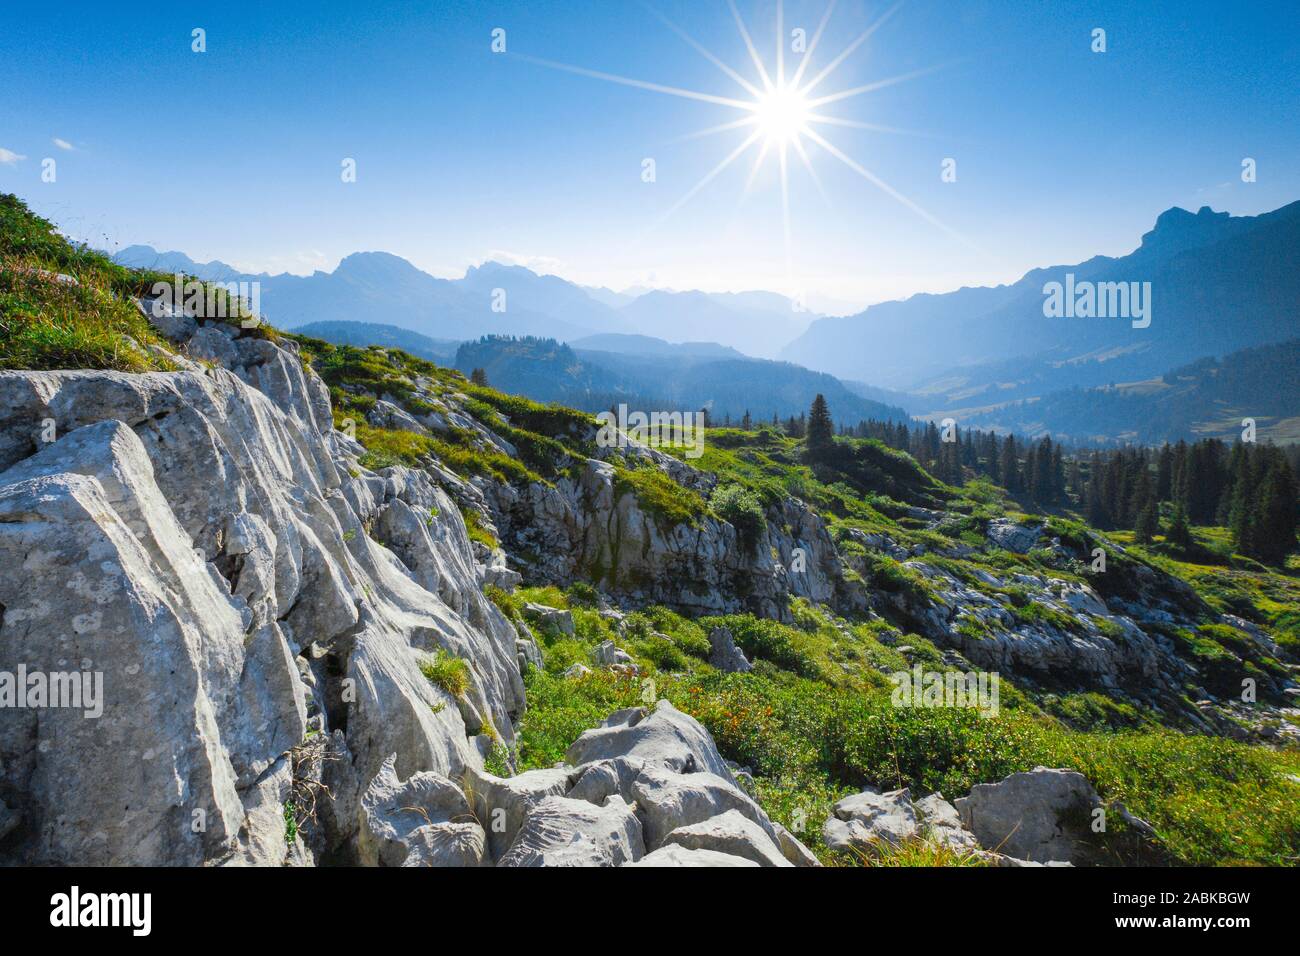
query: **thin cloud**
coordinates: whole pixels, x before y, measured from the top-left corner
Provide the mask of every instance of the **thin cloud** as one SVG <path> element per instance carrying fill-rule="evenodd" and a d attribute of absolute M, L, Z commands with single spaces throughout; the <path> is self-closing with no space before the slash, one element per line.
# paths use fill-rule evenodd
<path fill-rule="evenodd" d="M 19 154 L 4 147 L 0 147 L 0 164 L 12 165 L 16 165 L 17 162 L 26 158 L 24 155 Z"/>
<path fill-rule="evenodd" d="M 67 151 L 74 151 L 74 145 L 68 141 L 57 137 L 52 138 L 52 143 L 59 149 Z"/>

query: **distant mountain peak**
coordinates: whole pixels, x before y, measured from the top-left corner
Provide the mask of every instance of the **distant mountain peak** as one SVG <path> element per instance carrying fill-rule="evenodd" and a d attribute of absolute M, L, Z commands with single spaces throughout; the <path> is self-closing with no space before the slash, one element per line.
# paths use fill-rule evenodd
<path fill-rule="evenodd" d="M 1231 217 L 1227 211 L 1215 212 L 1209 205 L 1204 205 L 1194 214 L 1180 207 L 1173 207 L 1160 214 L 1157 218 L 1153 232 L 1161 232 L 1170 230 L 1179 231 L 1191 228 L 1199 228 L 1208 223 L 1225 220 Z"/>
<path fill-rule="evenodd" d="M 333 274 L 365 278 L 404 275 L 421 271 L 406 259 L 391 253 L 379 251 L 354 252 L 341 259 Z"/>
<path fill-rule="evenodd" d="M 1122 257 L 1095 256 L 1085 261 L 1032 270 L 1012 286 L 971 289 L 874 305 L 856 317 L 818 320 L 781 354 L 804 365 L 898 389 L 916 389 L 953 378 L 973 382 L 972 375 L 986 376 L 981 387 L 998 387 L 1001 400 L 1009 400 L 1003 385 L 1018 382 L 1027 397 L 1043 383 L 1027 370 L 1045 353 L 1053 351 L 1058 361 L 1076 359 L 1069 384 L 1089 386 L 1112 379 L 1114 363 L 1097 357 L 1124 354 L 1134 381 L 1159 373 L 1165 367 L 1208 354 L 1223 354 L 1295 336 L 1295 304 L 1300 298 L 1300 201 L 1267 213 L 1235 216 L 1203 206 L 1195 212 L 1176 207 L 1161 212 L 1137 249 Z M 1090 283 L 1150 283 L 1157 303 L 1151 328 L 1137 336 L 1128 323 L 1103 319 L 1066 323 L 1043 321 L 1044 283 L 1072 273 Z M 975 401 L 973 392 L 966 386 L 952 401 Z M 943 351 L 932 348 L 937 339 L 946 343 Z"/>
<path fill-rule="evenodd" d="M 500 261 L 489 259 L 477 265 L 471 265 L 466 269 L 465 279 L 480 274 L 491 274 L 500 272 L 517 273 L 523 272 L 535 275 L 529 268 L 516 264 L 504 263 Z"/>
<path fill-rule="evenodd" d="M 178 251 L 160 251 L 149 245 L 135 244 L 126 247 L 112 254 L 114 261 L 133 267 L 155 269 L 162 271 L 174 271 L 197 276 L 212 281 L 225 281 L 237 278 L 243 275 L 241 271 L 226 263 L 218 260 L 202 263 L 196 261 L 186 254 Z"/>
<path fill-rule="evenodd" d="M 1141 249 L 1148 252 L 1153 250 L 1164 253 L 1171 253 L 1184 249 L 1216 242 L 1227 235 L 1229 231 L 1239 228 L 1253 221 L 1253 217 L 1232 217 L 1227 211 L 1216 212 L 1207 204 L 1194 213 L 1180 207 L 1172 207 L 1159 215 L 1152 230 L 1142 236 Z"/>
<path fill-rule="evenodd" d="M 638 301 L 655 301 L 674 300 L 680 302 L 688 302 L 711 303 L 716 305 L 707 293 L 697 290 L 674 291 L 665 289 L 653 289 L 639 296 Z"/>

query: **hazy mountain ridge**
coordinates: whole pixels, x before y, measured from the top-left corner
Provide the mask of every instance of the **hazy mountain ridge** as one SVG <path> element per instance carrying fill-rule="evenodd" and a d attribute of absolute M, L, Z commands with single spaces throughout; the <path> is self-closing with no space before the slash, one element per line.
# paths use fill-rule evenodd
<path fill-rule="evenodd" d="M 571 343 L 576 364 L 550 386 L 517 363 L 507 375 L 509 386 L 536 397 L 588 406 L 596 395 L 691 404 L 712 398 L 736 416 L 765 404 L 729 387 L 738 380 L 765 394 L 774 379 L 753 380 L 733 368 L 719 385 L 698 378 L 698 360 L 780 355 L 808 368 L 825 370 L 852 381 L 834 404 L 845 421 L 855 421 L 858 399 L 933 419 L 951 416 L 971 424 L 1107 441 L 1141 433 L 1160 438 L 1221 424 L 1220 406 L 1189 407 L 1206 390 L 1178 391 L 1178 412 L 1143 425 L 1134 387 L 1181 365 L 1293 338 L 1300 330 L 1300 201 L 1254 217 L 1174 208 L 1161 213 L 1134 251 L 1121 257 L 1096 256 L 1080 263 L 1032 270 L 1010 286 L 966 288 L 875 305 L 855 316 L 836 318 L 799 314 L 785 297 L 769 292 L 713 293 L 659 289 L 585 289 L 558 277 L 492 261 L 470 268 L 462 279 L 439 279 L 388 253 L 357 253 L 344 258 L 333 272 L 304 276 L 242 275 L 223 262 L 196 263 L 187 256 L 133 245 L 116 256 L 126 264 L 184 271 L 223 281 L 244 277 L 261 281 L 264 311 L 275 321 L 339 343 L 359 344 L 366 337 L 338 325 L 375 316 L 368 340 L 447 360 L 453 352 L 401 334 L 398 328 L 435 340 L 475 340 L 484 334 L 545 337 Z M 1152 325 L 1135 329 L 1126 318 L 1048 318 L 1043 315 L 1044 284 L 1072 274 L 1077 282 L 1151 282 Z M 1104 402 L 1107 416 L 1090 426 L 1072 402 Z M 1272 404 L 1255 413 L 1282 419 L 1300 409 Z M 795 388 L 771 403 L 784 415 L 801 392 Z M 805 334 L 780 347 L 808 318 L 813 320 Z M 492 311 L 498 290 L 504 290 L 504 312 Z M 692 342 L 705 336 L 720 344 Z"/>
<path fill-rule="evenodd" d="M 600 334 L 642 334 L 677 342 L 695 341 L 703 334 L 745 354 L 775 357 L 780 348 L 803 330 L 814 315 L 796 311 L 790 299 L 772 292 L 712 293 L 693 291 L 587 289 L 554 275 L 541 275 L 523 266 L 490 261 L 469 268 L 459 280 L 432 276 L 400 257 L 386 252 L 357 252 L 343 258 L 333 272 L 316 271 L 310 275 L 246 273 L 217 260 L 201 264 L 181 252 L 160 252 L 147 245 L 132 245 L 113 255 L 114 260 L 129 267 L 181 272 L 212 281 L 259 281 L 262 311 L 283 328 L 296 328 L 315 322 L 354 321 L 399 326 L 435 339 L 470 340 L 485 334 L 536 336 L 572 340 Z"/>
<path fill-rule="evenodd" d="M 621 310 L 633 326 L 657 337 L 673 341 L 698 340 L 703 333 L 713 340 L 732 346 L 749 355 L 767 358 L 776 358 L 782 347 L 802 331 L 809 316 L 797 312 L 787 299 L 784 310 L 772 308 L 772 299 L 761 298 L 764 294 L 754 293 L 731 297 L 697 291 L 673 292 L 653 290 L 638 297 Z M 755 309 L 753 302 L 763 303 Z"/>
<path fill-rule="evenodd" d="M 651 336 L 628 334 L 605 334 L 590 336 L 567 343 L 579 350 L 633 355 L 686 356 L 697 358 L 742 359 L 749 358 L 738 350 L 712 342 L 688 342 L 672 343 Z"/>
<path fill-rule="evenodd" d="M 1295 335 L 1300 289 L 1300 201 L 1271 212 L 1253 217 L 1232 217 L 1203 207 L 1197 214 L 1175 208 L 1162 213 L 1135 251 L 1123 257 L 1097 256 L 1080 263 L 1032 270 L 1014 285 L 991 288 L 966 288 L 943 295 L 920 295 L 871 307 L 856 316 L 819 319 L 781 354 L 790 360 L 882 386 L 914 390 L 940 377 L 970 392 L 1007 384 L 1000 371 L 985 366 L 1023 357 L 1031 361 L 1080 362 L 1079 385 L 1100 385 L 1113 378 L 1113 368 L 1091 356 L 1107 356 L 1117 349 L 1131 355 L 1126 375 L 1143 378 L 1207 354 L 1219 355 Z M 1152 325 L 1139 330 L 1122 318 L 1045 318 L 1043 284 L 1063 280 L 1068 273 L 1078 281 L 1151 282 L 1153 302 Z"/>

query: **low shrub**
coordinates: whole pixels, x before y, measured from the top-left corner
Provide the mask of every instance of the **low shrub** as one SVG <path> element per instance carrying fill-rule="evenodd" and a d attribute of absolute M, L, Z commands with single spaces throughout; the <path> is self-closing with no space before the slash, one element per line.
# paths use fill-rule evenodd
<path fill-rule="evenodd" d="M 715 514 L 735 527 L 739 541 L 745 552 L 753 555 L 766 527 L 765 513 L 758 495 L 737 484 L 731 483 L 719 485 L 710 497 L 710 505 Z"/>

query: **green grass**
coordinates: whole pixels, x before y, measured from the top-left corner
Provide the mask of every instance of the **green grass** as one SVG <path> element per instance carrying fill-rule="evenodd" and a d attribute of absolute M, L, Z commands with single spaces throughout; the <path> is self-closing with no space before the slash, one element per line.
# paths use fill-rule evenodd
<path fill-rule="evenodd" d="M 614 491 L 616 499 L 628 493 L 633 494 L 642 509 L 659 520 L 667 527 L 682 524 L 698 527 L 707 513 L 707 507 L 702 497 L 696 492 L 678 485 L 662 471 L 653 465 L 634 467 L 615 465 Z"/>
<path fill-rule="evenodd" d="M 286 844 L 291 845 L 295 843 L 298 833 L 297 808 L 295 804 L 291 801 L 286 801 L 283 805 L 284 835 Z"/>
<path fill-rule="evenodd" d="M 132 298 L 150 294 L 156 282 L 174 283 L 174 275 L 127 268 L 85 245 L 75 245 L 57 233 L 48 221 L 34 214 L 14 195 L 0 194 L 0 369 L 100 369 L 133 372 L 176 370 L 177 363 L 150 348 L 169 348 L 136 306 Z M 224 288 L 203 284 L 214 303 L 225 305 L 231 301 Z M 240 334 L 276 339 L 279 333 L 264 323 Z M 240 321 L 231 304 L 229 322 Z"/>
<path fill-rule="evenodd" d="M 917 837 L 903 842 L 896 847 L 882 842 L 870 853 L 854 849 L 841 854 L 840 858 L 851 865 L 892 868 L 909 867 L 983 867 L 991 865 L 974 851 L 960 851 L 943 844 Z"/>
<path fill-rule="evenodd" d="M 14 258 L 3 256 L 0 260 L 0 369 L 106 369 L 130 372 L 173 370 L 177 364 L 149 352 L 146 347 L 165 345 L 133 303 L 97 285 L 65 283 Z"/>
<path fill-rule="evenodd" d="M 499 546 L 499 542 L 483 524 L 482 519 L 478 512 L 471 508 L 464 507 L 460 509 L 466 528 L 469 539 L 473 542 L 480 543 L 490 550 L 494 550 Z"/>
<path fill-rule="evenodd" d="M 462 698 L 469 688 L 470 672 L 468 662 L 443 650 L 438 650 L 432 660 L 427 659 L 421 662 L 420 669 L 424 677 L 432 684 L 442 689 L 456 698 Z"/>
<path fill-rule="evenodd" d="M 514 428 L 547 437 L 580 451 L 592 447 L 597 426 L 593 416 L 556 404 L 542 404 L 522 396 L 504 394 L 491 388 L 472 385 L 466 382 L 463 388 L 464 393 L 503 414 Z"/>
<path fill-rule="evenodd" d="M 563 678 L 563 671 L 575 661 L 590 665 L 590 648 L 611 637 L 633 654 L 657 692 L 706 725 L 724 756 L 752 769 L 759 801 L 773 818 L 793 829 L 828 864 L 868 862 L 830 853 L 821 842 L 821 826 L 835 801 L 868 785 L 961 797 L 974 785 L 1042 765 L 1075 768 L 1088 776 L 1106 800 L 1119 800 L 1154 826 L 1179 860 L 1193 864 L 1287 864 L 1300 856 L 1300 790 L 1286 775 L 1300 773 L 1300 754 L 1165 730 L 1154 725 L 1154 717 L 1097 693 L 1045 695 L 1042 707 L 1003 676 L 1000 714 L 983 718 L 973 710 L 894 707 L 883 674 L 909 665 L 884 639 L 915 645 L 914 658 L 941 668 L 938 650 L 916 635 L 901 635 L 881 621 L 837 626 L 825 610 L 801 601 L 793 603 L 793 626 L 741 615 L 692 620 L 654 606 L 628 616 L 620 636 L 599 615 L 570 601 L 567 591 L 527 590 L 527 598 L 573 609 L 577 638 L 543 637 L 545 667 L 526 676 L 529 705 L 519 727 L 520 769 L 552 766 L 582 731 L 598 725 L 611 711 L 643 704 L 643 679 L 599 670 L 579 678 Z M 749 674 L 721 674 L 707 664 L 707 629 L 726 624 L 757 666 Z M 972 859 L 917 846 L 886 854 L 871 865 L 973 865 Z"/>
<path fill-rule="evenodd" d="M 494 448 L 480 448 L 466 433 L 450 432 L 454 439 L 450 441 L 439 438 L 428 439 L 431 450 L 450 469 L 460 475 L 490 477 L 501 483 L 547 483 L 544 478 L 519 461 Z"/>
<path fill-rule="evenodd" d="M 1041 700 L 1043 709 L 1074 729 L 1087 730 L 1116 730 L 1138 728 L 1155 729 L 1157 725 L 1153 715 L 1144 713 L 1132 704 L 1118 700 L 1098 692 L 1083 692 L 1057 695 L 1053 694 L 1044 695 Z"/>
<path fill-rule="evenodd" d="M 174 363 L 150 353 L 146 347 L 165 345 L 129 297 L 147 292 L 154 282 L 172 278 L 161 274 L 127 269 L 85 246 L 75 246 L 56 233 L 49 222 L 31 213 L 16 196 L 0 194 L 0 369 L 107 369 L 131 372 L 174 369 Z M 57 275 L 71 276 L 72 282 L 57 279 Z"/>
<path fill-rule="evenodd" d="M 762 501 L 757 493 L 735 483 L 717 485 L 708 502 L 715 514 L 735 527 L 739 541 L 747 553 L 753 554 L 766 527 L 766 517 Z"/>
<path fill-rule="evenodd" d="M 351 426 L 356 438 L 367 450 L 358 461 L 363 467 L 374 470 L 397 465 L 416 467 L 435 450 L 434 442 L 429 438 L 412 432 L 370 426 L 359 416 L 335 406 L 334 413 L 335 426 L 341 429 Z"/>
<path fill-rule="evenodd" d="M 938 790 L 950 798 L 966 794 L 974 783 L 991 782 L 1038 765 L 1069 767 L 1088 775 L 1106 799 L 1117 799 L 1156 827 L 1171 852 L 1188 864 L 1256 863 L 1274 865 L 1294 863 L 1300 850 L 1300 791 L 1285 775 L 1300 771 L 1300 756 L 1222 740 L 1164 732 L 1074 732 L 1044 717 L 1014 712 L 987 719 L 965 710 L 893 708 L 884 692 L 831 691 L 820 682 L 769 674 L 729 675 L 698 673 L 675 678 L 662 673 L 656 677 L 658 693 L 706 724 L 724 755 L 754 769 L 760 800 L 771 815 L 789 826 L 802 824 L 805 842 L 825 857 L 819 829 L 835 799 L 870 784 L 890 788 L 910 785 L 918 794 Z M 640 704 L 641 685 L 636 679 L 597 671 L 574 681 L 545 670 L 528 676 L 529 707 L 521 726 L 521 766 L 551 766 L 581 731 L 597 725 L 613 710 Z"/>

